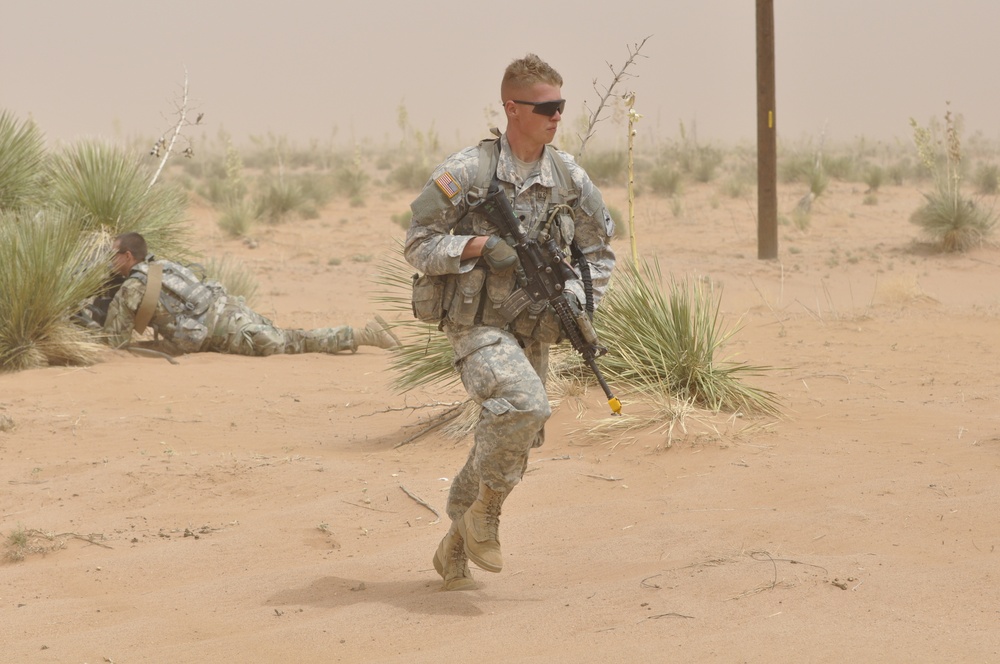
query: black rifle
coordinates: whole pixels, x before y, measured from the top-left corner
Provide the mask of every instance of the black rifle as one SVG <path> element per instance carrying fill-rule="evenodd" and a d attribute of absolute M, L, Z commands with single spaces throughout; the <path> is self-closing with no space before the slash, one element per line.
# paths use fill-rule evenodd
<path fill-rule="evenodd" d="M 620 414 L 622 404 L 612 393 L 595 360 L 608 350 L 599 344 L 596 332 L 588 315 L 578 307 L 572 306 L 564 288 L 568 280 L 578 277 L 566 261 L 566 257 L 550 235 L 543 238 L 542 242 L 529 238 L 521 229 L 505 193 L 495 179 L 482 203 L 489 219 L 498 229 L 503 239 L 514 248 L 519 258 L 518 281 L 521 287 L 503 307 L 509 311 L 518 312 L 532 302 L 548 301 L 558 316 L 564 333 L 595 375 L 604 392 L 613 413 Z"/>

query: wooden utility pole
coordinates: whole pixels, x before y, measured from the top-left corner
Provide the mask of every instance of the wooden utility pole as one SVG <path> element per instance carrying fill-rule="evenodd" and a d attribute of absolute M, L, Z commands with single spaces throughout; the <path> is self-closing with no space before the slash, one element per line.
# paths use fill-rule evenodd
<path fill-rule="evenodd" d="M 778 252 L 777 227 L 777 205 L 775 81 L 774 29 L 773 0 L 756 0 L 757 96 L 757 144 L 758 166 L 758 259 L 776 259 Z"/>

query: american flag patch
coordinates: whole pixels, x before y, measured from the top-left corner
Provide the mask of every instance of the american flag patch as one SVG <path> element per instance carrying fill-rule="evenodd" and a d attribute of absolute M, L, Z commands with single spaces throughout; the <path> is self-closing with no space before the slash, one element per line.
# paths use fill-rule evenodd
<path fill-rule="evenodd" d="M 448 198 L 451 199 L 461 191 L 461 189 L 458 183 L 450 173 L 446 172 L 435 179 L 435 183 Z"/>

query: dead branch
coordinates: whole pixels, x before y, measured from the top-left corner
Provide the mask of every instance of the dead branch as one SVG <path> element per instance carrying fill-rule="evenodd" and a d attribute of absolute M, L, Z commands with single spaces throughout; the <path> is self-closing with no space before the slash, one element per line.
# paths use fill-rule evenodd
<path fill-rule="evenodd" d="M 147 191 L 154 186 L 170 157 L 183 128 L 192 124 L 187 120 L 189 99 L 189 84 L 187 68 L 185 74 L 181 100 L 177 109 L 178 118 L 176 124 L 168 132 L 173 131 L 168 142 L 162 135 L 151 150 L 152 155 L 158 157 L 162 156 L 160 163 L 148 186 Z M 193 153 L 190 144 L 184 151 L 184 156 L 191 157 Z M 195 124 L 201 124 L 204 114 L 199 112 Z"/>
<path fill-rule="evenodd" d="M 627 73 L 629 67 L 635 63 L 636 58 L 640 56 L 641 49 L 652 35 L 649 35 L 637 44 L 628 47 L 629 57 L 617 73 L 611 63 L 607 64 L 613 76 L 611 83 L 602 92 L 598 86 L 598 80 L 594 79 L 593 86 L 599 97 L 599 102 L 596 110 L 590 114 L 590 118 L 586 133 L 581 139 L 581 143 L 576 155 L 577 161 L 582 157 L 587 143 L 594 134 L 596 124 L 601 120 L 601 116 L 608 102 L 616 87 L 627 77 L 633 77 Z"/>
<path fill-rule="evenodd" d="M 422 499 L 411 492 L 404 486 L 400 485 L 402 491 L 419 504 L 425 507 L 433 513 L 437 518 L 432 524 L 432 525 L 440 522 L 441 518 L 439 512 Z"/>

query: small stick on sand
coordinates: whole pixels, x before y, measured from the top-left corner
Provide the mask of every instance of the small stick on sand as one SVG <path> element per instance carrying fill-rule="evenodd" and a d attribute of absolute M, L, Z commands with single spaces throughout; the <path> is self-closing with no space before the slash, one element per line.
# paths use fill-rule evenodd
<path fill-rule="evenodd" d="M 439 523 L 441 519 L 439 512 L 431 506 L 428 503 L 411 492 L 403 485 L 399 485 L 402 491 L 419 504 L 425 507 L 433 513 L 437 518 L 431 525 Z"/>

